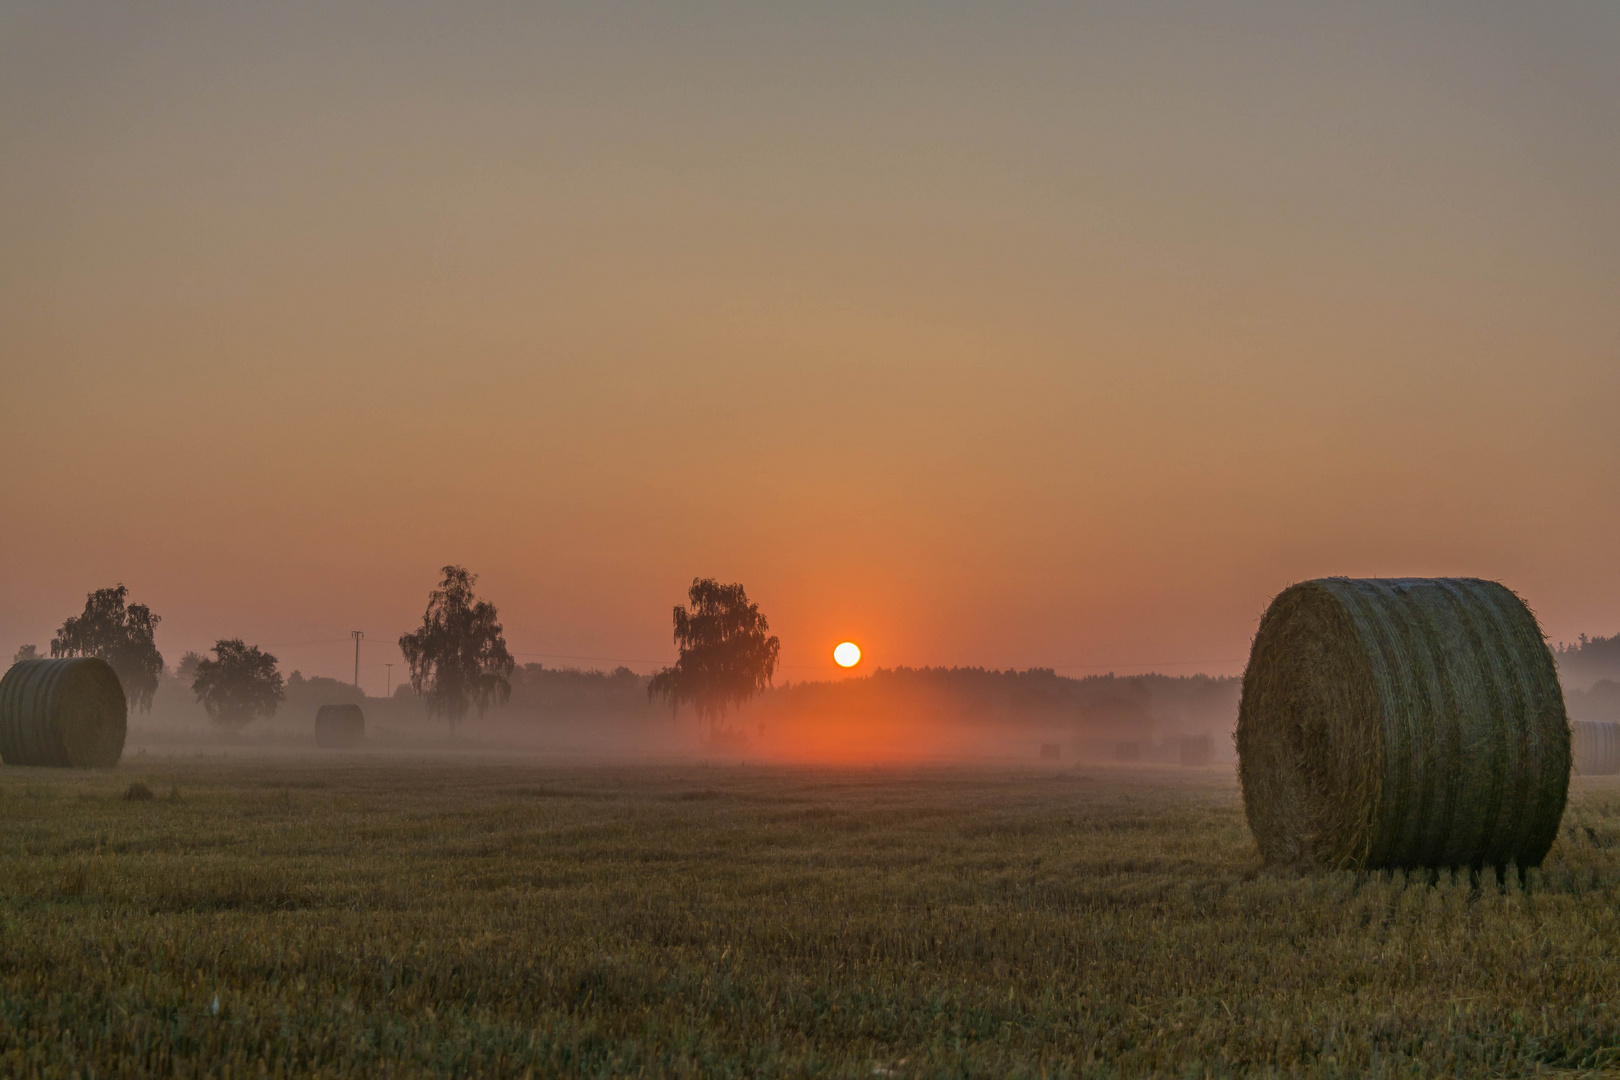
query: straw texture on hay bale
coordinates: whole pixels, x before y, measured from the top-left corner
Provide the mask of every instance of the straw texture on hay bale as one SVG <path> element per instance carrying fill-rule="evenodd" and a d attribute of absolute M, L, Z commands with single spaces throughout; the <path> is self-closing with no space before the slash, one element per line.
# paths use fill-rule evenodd
<path fill-rule="evenodd" d="M 105 661 L 94 657 L 25 660 L 12 666 L 0 682 L 0 758 L 10 765 L 110 768 L 118 763 L 126 738 L 127 704 L 118 676 Z"/>
<path fill-rule="evenodd" d="M 1362 868 L 1539 865 L 1555 837 L 1565 804 L 1571 760 L 1570 730 L 1552 656 L 1532 613 L 1516 595 L 1500 584 L 1476 579 L 1329 579 L 1297 583 L 1275 598 L 1260 623 L 1244 677 L 1237 732 L 1240 777 L 1248 820 L 1266 862 Z"/>
<path fill-rule="evenodd" d="M 329 704 L 320 706 L 316 714 L 315 732 L 317 746 L 324 748 L 348 748 L 360 745 L 364 737 L 364 716 L 358 704 Z"/>
<path fill-rule="evenodd" d="M 1620 771 L 1620 724 L 1612 721 L 1573 721 L 1572 726 L 1574 773 L 1589 776 L 1614 774 Z"/>

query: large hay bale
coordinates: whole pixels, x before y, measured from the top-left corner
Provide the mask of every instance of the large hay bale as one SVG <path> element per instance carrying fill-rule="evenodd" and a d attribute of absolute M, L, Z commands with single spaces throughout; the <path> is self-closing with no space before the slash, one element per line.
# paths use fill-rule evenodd
<path fill-rule="evenodd" d="M 1329 579 L 1294 584 L 1274 599 L 1261 622 L 1244 676 L 1237 734 L 1240 778 L 1248 821 L 1267 863 L 1369 868 L 1539 865 L 1555 837 L 1565 804 L 1570 768 L 1570 730 L 1553 659 L 1533 615 L 1516 595 L 1500 584 L 1474 579 Z"/>
<path fill-rule="evenodd" d="M 1573 721 L 1572 726 L 1572 741 L 1574 772 L 1582 776 L 1610 775 L 1620 772 L 1620 724 L 1612 721 Z"/>
<path fill-rule="evenodd" d="M 328 704 L 320 706 L 317 712 L 315 725 L 316 745 L 323 748 L 351 748 L 361 744 L 364 737 L 364 716 L 358 704 Z"/>
<path fill-rule="evenodd" d="M 12 666 L 0 682 L 0 759 L 10 765 L 110 768 L 118 763 L 126 738 L 127 704 L 118 676 L 106 662 L 96 657 L 25 660 Z"/>

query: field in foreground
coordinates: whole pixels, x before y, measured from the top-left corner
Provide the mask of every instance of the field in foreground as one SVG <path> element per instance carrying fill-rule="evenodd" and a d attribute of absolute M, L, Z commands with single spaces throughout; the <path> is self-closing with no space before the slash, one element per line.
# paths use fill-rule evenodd
<path fill-rule="evenodd" d="M 133 761 L 101 775 L 0 768 L 0 1073 L 19 1076 L 264 1075 L 1112 1076 L 1569 1074 L 1620 1065 L 1620 782 L 1578 779 L 1558 845 L 1526 884 L 1454 877 L 1261 872 L 1230 772 L 1193 770 L 817 771 L 736 767 L 554 769 L 531 764 L 385 760 L 359 755 L 273 762 Z M 154 790 L 151 802 L 121 797 L 135 780 Z"/>

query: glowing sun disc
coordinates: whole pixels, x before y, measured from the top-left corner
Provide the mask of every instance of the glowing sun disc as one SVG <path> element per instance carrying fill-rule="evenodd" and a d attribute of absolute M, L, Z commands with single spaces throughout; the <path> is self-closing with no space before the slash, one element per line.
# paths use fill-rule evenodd
<path fill-rule="evenodd" d="M 861 655 L 859 647 L 852 642 L 844 642 L 836 646 L 833 653 L 836 663 L 845 668 L 852 667 L 859 662 Z"/>

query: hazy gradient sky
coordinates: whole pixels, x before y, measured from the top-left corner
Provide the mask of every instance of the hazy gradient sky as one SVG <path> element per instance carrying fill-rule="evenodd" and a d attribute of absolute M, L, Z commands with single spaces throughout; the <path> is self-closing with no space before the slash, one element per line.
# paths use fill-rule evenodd
<path fill-rule="evenodd" d="M 1525 595 L 1555 639 L 1620 629 L 1620 5 L 1588 3 L 1325 4 L 1241 3 L 984 4 L 40 3 L 0 2 L 0 649 L 47 639 L 92 588 L 122 581 L 164 617 L 158 642 L 170 659 L 225 635 L 266 643 L 292 669 L 346 676 L 351 627 L 369 634 L 361 680 L 375 693 L 444 562 L 476 570 L 521 659 L 672 659 L 668 613 L 694 574 L 743 581 L 781 636 L 787 678 L 831 673 L 831 645 L 852 636 L 874 663 L 1237 671 L 1265 602 L 1290 581 L 1327 574 L 1498 577 Z"/>

